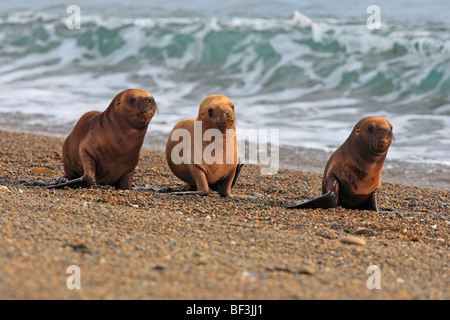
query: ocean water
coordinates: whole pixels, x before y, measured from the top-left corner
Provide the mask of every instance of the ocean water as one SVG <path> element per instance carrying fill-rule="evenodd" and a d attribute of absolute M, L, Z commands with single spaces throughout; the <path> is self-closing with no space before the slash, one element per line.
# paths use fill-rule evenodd
<path fill-rule="evenodd" d="M 239 129 L 279 129 L 279 145 L 331 152 L 344 141 L 357 121 L 366 116 L 373 115 L 385 117 L 393 124 L 396 140 L 389 152 L 388 159 L 431 166 L 439 165 L 448 175 L 450 163 L 450 1 L 438 1 L 292 1 L 138 1 L 73 1 L 81 10 L 81 29 L 69 29 L 67 23 L 69 1 L 0 1 L 0 128 L 65 135 L 83 113 L 92 110 L 104 110 L 117 93 L 127 88 L 139 88 L 152 92 L 161 110 L 150 124 L 149 135 L 165 136 L 180 119 L 195 117 L 200 101 L 209 94 L 217 93 L 226 95 L 235 102 Z M 369 30 L 366 23 L 371 14 L 366 10 L 372 3 L 380 7 L 381 29 Z M 443 177 L 439 177 L 450 183 L 450 177 Z"/>

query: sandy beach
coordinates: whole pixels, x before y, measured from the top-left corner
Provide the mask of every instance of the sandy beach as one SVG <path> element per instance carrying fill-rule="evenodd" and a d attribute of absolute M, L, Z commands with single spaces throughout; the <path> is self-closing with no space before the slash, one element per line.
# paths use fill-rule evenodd
<path fill-rule="evenodd" d="M 61 149 L 64 139 L 0 131 L 0 299 L 259 299 L 282 300 L 307 299 L 450 299 L 449 262 L 450 192 L 383 182 L 378 203 L 382 211 L 378 213 L 339 208 L 326 210 L 287 210 L 284 205 L 314 198 L 320 193 L 321 174 L 281 169 L 275 176 L 261 176 L 259 166 L 245 165 L 233 190 L 237 194 L 255 194 L 253 199 L 223 199 L 215 192 L 206 197 L 170 195 L 138 190 L 118 191 L 108 187 L 96 187 L 85 190 L 47 190 L 42 184 L 63 175 Z M 143 149 L 134 182 L 137 187 L 175 185 L 180 183 L 169 170 L 163 152 Z M 67 267 L 77 265 L 80 271 L 81 289 L 70 290 L 67 286 Z M 368 289 L 368 281 L 374 266 L 380 271 L 380 289 Z"/>

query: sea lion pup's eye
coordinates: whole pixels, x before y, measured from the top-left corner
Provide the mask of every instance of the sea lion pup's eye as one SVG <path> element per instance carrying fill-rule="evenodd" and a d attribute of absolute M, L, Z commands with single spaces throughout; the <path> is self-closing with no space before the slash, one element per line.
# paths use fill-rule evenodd
<path fill-rule="evenodd" d="M 136 98 L 134 97 L 130 97 L 129 101 L 130 101 L 131 104 L 134 104 L 136 102 Z"/>
<path fill-rule="evenodd" d="M 369 134 L 373 133 L 374 129 L 374 126 L 371 124 L 369 124 L 367 128 L 368 133 L 371 133 Z"/>
<path fill-rule="evenodd" d="M 209 108 L 208 111 L 209 116 L 212 117 L 213 115 L 214 110 L 211 108 Z"/>

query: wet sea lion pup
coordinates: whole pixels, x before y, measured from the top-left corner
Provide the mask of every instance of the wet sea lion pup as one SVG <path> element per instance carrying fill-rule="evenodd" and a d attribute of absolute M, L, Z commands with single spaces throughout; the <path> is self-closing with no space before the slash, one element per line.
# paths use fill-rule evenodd
<path fill-rule="evenodd" d="M 139 155 L 149 123 L 157 110 L 157 106 L 154 97 L 146 91 L 134 89 L 128 89 L 118 94 L 112 101 L 109 106 L 104 112 L 92 111 L 83 115 L 75 126 L 72 132 L 65 141 L 63 147 L 63 160 L 66 182 L 48 186 L 50 188 L 77 187 L 90 187 L 96 182 L 101 185 L 111 185 L 117 189 L 130 190 L 132 186 L 134 172 L 139 160 Z"/>
<path fill-rule="evenodd" d="M 323 195 L 313 200 L 293 206 L 287 208 L 333 208 L 339 205 L 349 209 L 371 210 L 378 211 L 377 198 L 377 191 L 381 184 L 381 178 L 382 168 L 389 148 L 394 137 L 392 126 L 387 119 L 376 117 L 368 117 L 359 121 L 348 138 L 331 156 L 326 166 L 323 177 L 322 186 L 322 191 Z"/>
<path fill-rule="evenodd" d="M 223 197 L 237 197 L 231 194 L 231 189 L 236 181 L 242 165 L 238 163 L 238 154 L 237 147 L 234 104 L 230 99 L 222 95 L 210 95 L 201 102 L 197 119 L 191 119 L 183 120 L 176 124 L 169 137 L 166 147 L 166 159 L 173 174 L 186 183 L 183 187 L 179 188 L 177 194 L 192 194 L 207 195 L 210 189 L 217 191 Z M 214 144 L 217 148 L 212 148 Z"/>

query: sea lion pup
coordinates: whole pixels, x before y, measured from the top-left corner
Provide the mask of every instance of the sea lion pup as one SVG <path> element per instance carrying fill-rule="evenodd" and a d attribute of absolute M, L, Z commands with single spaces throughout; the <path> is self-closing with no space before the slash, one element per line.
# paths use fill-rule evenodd
<path fill-rule="evenodd" d="M 368 117 L 359 121 L 348 138 L 331 156 L 326 166 L 323 177 L 322 186 L 322 196 L 307 202 L 293 206 L 287 208 L 333 208 L 339 205 L 349 209 L 371 210 L 378 211 L 377 198 L 377 191 L 381 184 L 381 178 L 382 168 L 389 148 L 394 137 L 392 126 L 387 119 L 376 117 Z"/>
<path fill-rule="evenodd" d="M 63 147 L 63 160 L 66 182 L 48 186 L 50 188 L 77 187 L 90 187 L 96 182 L 101 185 L 111 185 L 117 189 L 130 190 L 132 186 L 134 172 L 139 160 L 139 155 L 149 123 L 157 110 L 157 106 L 154 97 L 144 90 L 128 89 L 118 94 L 112 101 L 109 106 L 104 112 L 92 111 L 83 115 L 75 126 L 72 132 L 65 141 Z"/>
<path fill-rule="evenodd" d="M 166 147 L 166 159 L 173 174 L 186 183 L 184 187 L 177 189 L 185 192 L 176 192 L 176 194 L 192 194 L 207 195 L 210 189 L 217 191 L 223 197 L 237 197 L 231 194 L 231 189 L 237 179 L 242 165 L 238 163 L 238 158 L 234 104 L 230 99 L 222 95 L 210 95 L 201 102 L 197 119 L 189 119 L 181 121 L 175 125 L 168 139 Z M 180 153 L 184 159 L 180 162 Z M 180 137 L 185 137 L 180 143 Z M 212 150 L 213 144 L 217 147 Z"/>

